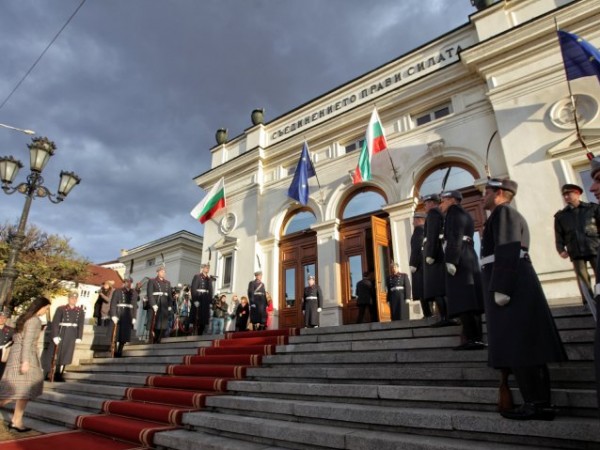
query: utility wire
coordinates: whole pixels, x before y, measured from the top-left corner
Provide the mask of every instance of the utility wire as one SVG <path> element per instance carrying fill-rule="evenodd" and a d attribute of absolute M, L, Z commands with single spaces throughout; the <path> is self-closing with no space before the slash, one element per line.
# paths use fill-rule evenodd
<path fill-rule="evenodd" d="M 57 33 L 42 52 L 29 69 L 15 86 L 9 94 L 0 105 L 0 109 L 2 109 L 16 91 L 29 75 L 33 70 L 44 55 L 54 43 L 59 36 L 62 32 L 67 26 L 81 8 L 86 1 L 87 0 L 82 0 L 80 4 Z"/>

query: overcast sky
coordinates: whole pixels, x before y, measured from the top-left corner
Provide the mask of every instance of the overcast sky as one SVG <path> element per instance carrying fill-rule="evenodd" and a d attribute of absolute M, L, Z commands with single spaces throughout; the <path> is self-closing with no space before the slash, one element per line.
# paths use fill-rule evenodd
<path fill-rule="evenodd" d="M 466 0 L 88 0 L 9 102 L 0 111 L 0 123 L 32 129 L 56 142 L 58 149 L 43 173 L 48 188 L 56 193 L 60 170 L 72 170 L 83 178 L 65 201 L 57 206 L 44 199 L 35 199 L 29 219 L 45 231 L 67 236 L 78 253 L 96 263 L 118 259 L 121 248 L 132 248 L 183 229 L 202 235 L 204 229 L 188 213 L 205 194 L 191 179 L 210 168 L 210 148 L 215 145 L 214 134 L 219 127 L 228 128 L 231 139 L 250 126 L 250 114 L 253 108 L 265 108 L 266 122 L 467 22 L 474 9 Z M 0 0 L 0 104 L 82 0 Z M 13 155 L 26 165 L 16 180 L 23 181 L 29 166 L 28 135 L 0 128 L 0 155 Z M 0 194 L 0 221 L 17 222 L 23 206 L 24 196 Z"/>

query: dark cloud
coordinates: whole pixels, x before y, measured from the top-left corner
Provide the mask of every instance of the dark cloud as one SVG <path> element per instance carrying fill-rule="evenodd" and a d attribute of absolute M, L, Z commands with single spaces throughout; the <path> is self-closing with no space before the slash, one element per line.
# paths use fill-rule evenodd
<path fill-rule="evenodd" d="M 227 127 L 231 138 L 250 126 L 250 110 L 265 107 L 267 121 L 399 56 L 449 30 L 466 23 L 473 10 L 468 0 L 378 0 L 370 3 L 363 0 L 89 0 L 0 113 L 0 122 L 33 129 L 55 141 L 59 149 L 44 172 L 48 187 L 55 192 L 61 168 L 77 172 L 84 180 L 64 203 L 55 206 L 43 199 L 35 200 L 29 220 L 45 230 L 67 236 L 78 252 L 96 262 L 118 258 L 120 248 L 130 248 L 182 229 L 201 234 L 203 229 L 188 214 L 204 193 L 193 184 L 192 177 L 210 168 L 210 153 L 216 128 Z M 5 0 L 0 18 L 0 101 L 5 97 L 81 1 Z M 12 154 L 28 165 L 27 136 L 0 129 L 1 154 Z M 22 195 L 0 196 L 3 220 L 17 221 L 23 204 Z"/>

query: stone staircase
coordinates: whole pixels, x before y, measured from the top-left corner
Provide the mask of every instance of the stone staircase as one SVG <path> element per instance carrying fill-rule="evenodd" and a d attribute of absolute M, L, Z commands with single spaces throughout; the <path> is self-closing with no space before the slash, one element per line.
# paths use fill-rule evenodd
<path fill-rule="evenodd" d="M 590 316 L 578 307 L 554 309 L 554 314 L 570 359 L 567 363 L 552 366 L 553 401 L 561 412 L 555 421 L 514 422 L 501 418 L 495 410 L 498 392 L 499 374 L 486 366 L 487 350 L 456 352 L 451 348 L 459 344 L 460 327 L 430 328 L 425 320 L 353 325 L 302 330 L 300 336 L 289 337 L 289 345 L 278 346 L 276 355 L 263 357 L 263 367 L 248 368 L 246 380 L 228 381 L 228 394 L 207 397 L 204 410 L 183 415 L 186 429 L 156 433 L 154 443 L 161 449 L 193 450 L 200 449 L 325 449 L 522 449 L 543 448 L 600 449 L 600 423 L 597 416 L 592 360 L 594 324 Z M 99 413 L 103 401 L 123 398 L 125 388 L 143 386 L 148 375 L 164 373 L 167 364 L 180 364 L 185 355 L 196 354 L 199 348 L 211 345 L 210 337 L 196 338 L 171 338 L 156 346 L 142 344 L 126 346 L 123 359 L 93 358 L 67 368 L 66 383 L 46 383 L 44 395 L 28 405 L 27 414 L 30 418 L 69 428 L 74 427 L 78 415 Z M 518 391 L 513 389 L 515 403 L 521 402 Z"/>

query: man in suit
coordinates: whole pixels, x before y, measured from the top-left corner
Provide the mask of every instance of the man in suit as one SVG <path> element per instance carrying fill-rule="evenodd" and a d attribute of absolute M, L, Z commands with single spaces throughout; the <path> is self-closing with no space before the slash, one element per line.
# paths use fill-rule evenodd
<path fill-rule="evenodd" d="M 362 280 L 357 283 L 356 288 L 357 303 L 359 310 L 357 321 L 357 323 L 363 323 L 365 310 L 368 308 L 370 313 L 370 321 L 374 322 L 378 321 L 376 310 L 376 291 L 372 281 L 369 276 L 369 272 L 364 272 Z"/>

